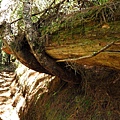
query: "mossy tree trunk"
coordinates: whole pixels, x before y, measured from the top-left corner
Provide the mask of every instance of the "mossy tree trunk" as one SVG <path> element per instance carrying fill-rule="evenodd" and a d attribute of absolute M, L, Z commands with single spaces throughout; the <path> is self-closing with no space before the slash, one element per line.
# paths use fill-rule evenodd
<path fill-rule="evenodd" d="M 67 69 L 63 68 L 57 63 L 56 62 L 56 61 L 45 53 L 45 46 L 44 48 L 45 37 L 40 37 L 38 32 L 35 30 L 31 20 L 30 7 L 30 5 L 29 0 L 26 0 L 26 2 L 24 2 L 23 7 L 24 5 L 23 16 L 25 26 L 26 34 L 25 32 L 27 40 L 27 41 L 31 49 L 31 51 L 37 60 L 44 69 L 53 75 L 57 76 L 63 80 L 69 82 L 80 83 L 80 78 L 77 76 L 71 71 L 67 71 Z"/>
<path fill-rule="evenodd" d="M 22 63 L 28 67 L 37 71 L 47 73 L 58 77 L 65 81 L 75 83 L 80 83 L 81 79 L 80 73 L 79 76 L 76 71 L 79 66 L 84 65 L 94 66 L 95 65 L 107 66 L 112 67 L 116 69 L 120 68 L 120 64 L 119 60 L 120 58 L 119 51 L 119 41 L 120 37 L 119 35 L 120 27 L 115 26 L 119 24 L 120 16 L 119 12 L 120 8 L 120 2 L 115 2 L 95 7 L 89 8 L 82 12 L 79 11 L 69 15 L 62 15 L 57 13 L 53 13 L 53 12 L 49 15 L 42 16 L 39 21 L 34 24 L 31 19 L 32 16 L 30 12 L 30 7 L 29 0 L 25 0 L 27 1 L 23 3 L 23 19 L 25 27 L 25 31 L 20 31 L 17 36 L 12 35 L 11 31 L 10 24 L 7 24 L 6 29 L 4 33 L 4 38 L 3 40 L 5 44 L 12 52 Z M 39 26 L 43 21 L 43 26 L 40 32 L 36 29 L 34 25 Z M 4 23 L 1 27 L 1 30 L 5 30 L 5 26 Z M 57 11 L 54 7 L 52 11 Z M 7 35 L 9 38 L 8 40 Z M 46 44 L 47 41 L 47 46 Z"/>

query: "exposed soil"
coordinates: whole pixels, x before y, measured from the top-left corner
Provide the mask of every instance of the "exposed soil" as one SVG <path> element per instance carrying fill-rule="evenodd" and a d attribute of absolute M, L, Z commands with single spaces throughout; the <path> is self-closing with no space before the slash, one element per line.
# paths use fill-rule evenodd
<path fill-rule="evenodd" d="M 6 71 L 5 66 L 3 71 L 0 72 L 0 114 L 1 120 L 14 120 L 12 119 L 19 120 L 120 120 L 120 90 L 119 92 L 120 85 L 120 71 L 118 70 L 111 69 L 107 67 L 95 66 L 79 66 L 76 72 L 80 72 L 82 75 L 82 83 L 78 85 L 69 84 L 57 78 L 55 78 L 46 74 L 36 72 L 27 68 L 23 67 L 23 69 L 18 69 L 20 76 L 19 80 L 18 80 L 14 71 Z M 22 89 L 22 94 L 21 92 Z"/>
<path fill-rule="evenodd" d="M 82 16 L 77 16 L 77 13 L 76 16 L 68 17 L 62 25 L 60 30 L 59 24 L 52 25 L 52 30 L 57 25 L 56 31 L 59 33 L 55 34 L 52 31 L 52 37 L 46 36 L 45 35 L 46 39 L 50 39 L 47 44 L 45 49 L 48 55 L 46 60 L 46 54 L 42 54 L 41 50 L 41 45 L 39 42 L 43 41 L 41 36 L 41 40 L 35 33 L 34 38 L 32 35 L 31 37 L 33 29 L 26 29 L 27 33 L 31 33 L 27 36 L 34 39 L 31 41 L 27 39 L 24 39 L 24 35 L 20 34 L 20 39 L 22 35 L 25 43 L 21 45 L 27 45 L 25 46 L 20 46 L 20 41 L 17 44 L 19 45 L 13 44 L 18 47 L 14 47 L 13 50 L 20 61 L 30 68 L 36 70 L 43 69 L 42 72 L 44 72 L 44 68 L 49 72 L 53 71 L 54 74 L 49 75 L 30 70 L 31 69 L 22 69 L 18 80 L 13 69 L 9 67 L 1 66 L 0 71 L 0 116 L 2 120 L 20 120 L 18 119 L 25 120 L 120 120 L 120 90 L 119 92 L 120 84 L 120 32 L 120 28 L 119 21 L 107 24 L 108 19 L 104 20 L 98 26 L 99 22 L 94 24 L 92 20 L 88 19 L 88 22 L 82 22 L 85 20 L 80 20 Z M 65 80 L 69 78 L 74 81 L 78 72 L 81 75 L 79 85 L 70 84 L 62 80 L 64 75 L 65 71 L 64 69 L 58 69 L 56 63 L 52 58 L 56 58 L 57 62 L 62 62 L 59 60 L 63 60 L 66 64 L 65 68 L 72 69 L 74 73 L 71 76 L 67 74 L 68 78 L 65 77 Z M 102 9 L 98 10 L 98 14 L 92 14 L 101 18 L 100 11 L 105 10 L 102 12 L 112 11 L 112 7 L 118 7 L 119 3 L 117 6 L 111 5 L 108 10 Z M 93 55 L 96 55 L 92 57 L 88 57 L 88 59 L 80 59 L 77 61 L 69 61 L 63 59 L 71 59 Z M 46 29 L 46 31 L 49 27 L 48 34 L 51 30 L 49 24 Z M 111 42 L 115 43 L 108 48 L 107 47 Z M 113 21 L 113 11 L 110 19 Z M 55 75 L 60 78 L 55 78 L 50 75 Z M 101 17 L 107 17 L 106 13 Z M 26 24 L 28 19 L 24 18 Z M 20 51 L 16 51 L 19 47 Z M 106 47 L 108 49 L 101 50 Z M 22 112 L 19 112 L 22 107 Z M 114 9 L 116 11 L 117 13 L 117 9 Z M 6 44 L 10 47 L 8 43 Z M 87 17 L 84 18 L 87 20 Z M 97 18 L 93 20 L 97 20 Z M 44 29 L 42 32 L 44 33 Z M 119 8 L 118 11 L 119 14 Z"/>
<path fill-rule="evenodd" d="M 108 68 L 102 67 L 85 67 L 87 68 L 82 68 L 83 72 L 82 73 L 83 77 L 82 84 L 80 85 L 72 85 L 58 79 L 54 79 L 54 81 L 48 83 L 48 92 L 43 93 L 45 94 L 40 95 L 41 91 L 37 91 L 39 92 L 34 96 L 34 99 L 30 107 L 25 117 L 24 115 L 24 120 L 119 120 L 120 118 L 120 94 L 119 90 L 120 86 L 120 72 Z"/>
<path fill-rule="evenodd" d="M 96 25 L 91 23 L 91 25 L 90 26 L 86 24 L 85 27 L 85 34 L 84 36 L 79 33 L 81 29 L 79 27 L 71 31 L 73 32 L 72 34 L 69 30 L 67 31 L 66 29 L 61 31 L 58 33 L 52 36 L 50 40 L 49 39 L 49 44 L 46 45 L 46 51 L 49 55 L 57 60 L 57 62 L 76 62 L 78 66 L 83 65 L 99 65 L 111 67 L 116 69 L 120 69 L 120 31 L 120 22 L 118 21 L 114 21 L 114 22 L 103 24 L 96 27 Z"/>

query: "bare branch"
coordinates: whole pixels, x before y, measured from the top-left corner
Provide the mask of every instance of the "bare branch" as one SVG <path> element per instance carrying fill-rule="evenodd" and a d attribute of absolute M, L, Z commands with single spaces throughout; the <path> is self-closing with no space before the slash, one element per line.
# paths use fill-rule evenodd
<path fill-rule="evenodd" d="M 91 58 L 97 55 L 105 50 L 110 47 L 116 42 L 117 42 L 119 41 L 114 41 L 108 44 L 104 47 L 99 50 L 100 51 L 95 52 L 91 55 L 83 56 L 81 57 L 68 59 L 58 60 L 55 62 L 62 62 L 73 61 L 77 61 L 78 60 Z"/>
<path fill-rule="evenodd" d="M 54 1 L 53 1 L 48 8 L 44 9 L 44 10 L 37 13 L 32 14 L 31 16 L 35 16 L 41 14 L 44 15 L 48 10 L 53 9 L 52 5 L 54 4 Z M 58 7 L 58 6 L 66 1 L 67 0 L 62 0 L 62 1 L 54 6 L 54 8 Z M 12 24 L 18 21 L 23 19 L 23 17 L 19 18 L 10 23 L 11 24 Z M 42 14 L 42 13 L 43 13 L 44 14 Z"/>

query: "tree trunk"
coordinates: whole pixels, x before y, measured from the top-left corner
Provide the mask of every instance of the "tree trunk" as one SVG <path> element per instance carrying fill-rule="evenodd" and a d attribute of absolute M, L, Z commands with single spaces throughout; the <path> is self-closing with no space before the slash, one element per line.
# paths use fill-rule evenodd
<path fill-rule="evenodd" d="M 5 24 L 4 26 L 6 26 L 3 36 L 4 36 L 3 41 L 5 45 L 4 46 L 7 50 L 8 51 L 10 51 L 7 53 L 12 54 L 10 53 L 14 54 L 17 59 L 22 63 L 28 67 L 37 71 L 42 72 L 49 74 L 51 74 L 41 66 L 32 53 L 31 54 L 30 48 L 25 38 L 24 34 L 20 33 L 21 34 L 15 37 L 13 36 L 11 32 L 11 28 L 10 24 L 6 23 Z M 8 35 L 8 39 L 7 37 Z M 6 52 L 6 50 L 4 51 Z"/>
<path fill-rule="evenodd" d="M 24 8 L 23 13 L 24 25 L 25 23 L 26 36 L 28 43 L 31 49 L 32 54 L 33 53 L 35 57 L 42 67 L 43 67 L 53 75 L 57 76 L 58 77 L 67 82 L 81 83 L 80 82 L 80 77 L 78 77 L 78 76 L 74 74 L 75 73 L 71 71 L 67 71 L 67 69 L 63 68 L 57 63 L 56 62 L 53 58 L 49 57 L 45 52 L 44 41 L 45 41 L 45 37 L 40 37 L 36 30 L 34 29 L 31 19 L 30 9 L 30 5 L 29 0 L 25 0 L 27 1 L 23 3 Z"/>
<path fill-rule="evenodd" d="M 61 17 L 58 19 L 54 16 L 53 18 L 53 13 L 42 16 L 42 22 L 41 19 L 34 24 L 39 26 L 40 22 L 44 25 L 43 29 L 39 32 L 34 26 L 31 19 L 30 7 L 29 0 L 25 0 L 27 1 L 23 3 L 24 8 L 23 11 L 23 19 L 25 27 L 25 33 L 20 33 L 15 37 L 11 35 L 10 30 L 5 32 L 5 36 L 4 41 L 6 45 L 21 62 L 28 67 L 37 71 L 47 73 L 58 77 L 65 81 L 75 83 L 80 83 L 81 79 L 81 76 L 77 74 L 82 65 L 87 68 L 94 66 L 105 66 L 116 69 L 120 69 L 120 12 L 119 14 L 120 8 L 120 2 L 116 2 L 112 3 L 112 2 L 99 6 L 90 8 L 83 11 L 79 11 L 69 15 L 64 15 L 60 16 L 61 14 L 56 13 L 56 16 Z M 7 40 L 7 34 L 11 40 Z M 44 29 L 45 26 L 46 32 Z M 54 7 L 53 10 L 54 12 Z"/>

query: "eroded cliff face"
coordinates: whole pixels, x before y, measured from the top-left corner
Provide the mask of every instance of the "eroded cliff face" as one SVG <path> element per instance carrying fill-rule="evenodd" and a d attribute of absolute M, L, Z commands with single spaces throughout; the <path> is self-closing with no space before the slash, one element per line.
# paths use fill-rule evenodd
<path fill-rule="evenodd" d="M 120 113 L 120 94 L 119 90 L 120 86 L 120 71 L 104 67 L 99 66 L 81 66 L 82 74 L 82 83 L 78 85 L 72 84 L 65 82 L 54 76 L 42 73 L 37 72 L 28 68 L 21 64 L 16 70 L 12 72 L 5 68 L 0 74 L 0 90 L 1 94 L 0 109 L 0 116 L 2 120 L 8 120 L 12 119 L 21 120 L 52 120 L 50 119 L 57 120 L 78 120 L 83 119 L 88 120 L 92 119 L 96 120 L 107 119 L 119 120 L 120 116 L 119 111 Z"/>
<path fill-rule="evenodd" d="M 25 66 L 21 64 L 19 64 L 18 68 L 15 70 L 12 65 L 6 66 L 0 66 L 0 94 L 1 92 L 0 99 L 0 118 L 3 120 L 8 120 L 13 119 L 18 120 L 22 119 L 20 117 L 27 113 L 28 108 L 29 109 L 32 102 L 34 98 L 38 91 L 40 91 L 40 94 L 38 95 L 41 95 L 46 92 L 48 92 L 48 83 L 52 81 L 55 77 L 47 74 L 37 72 L 28 68 Z M 1 68 L 2 67 L 4 68 Z"/>
<path fill-rule="evenodd" d="M 20 117 L 22 120 L 27 113 L 30 108 L 31 110 L 31 104 L 34 103 L 36 104 L 37 101 L 42 95 L 43 94 L 48 92 L 49 83 L 53 81 L 55 78 L 55 77 L 44 73 L 40 73 L 30 69 L 25 66 L 21 64 L 16 70 L 16 73 L 18 77 L 18 84 L 21 95 L 24 99 L 25 100 L 22 106 L 21 105 L 21 110 L 19 111 L 20 113 Z M 35 97 L 36 101 L 33 101 Z M 37 98 L 34 96 L 38 95 Z M 18 103 L 19 99 L 18 101 L 15 102 Z"/>
<path fill-rule="evenodd" d="M 16 73 L 14 71 L 13 66 L 5 66 L 0 64 L 0 119 L 3 120 L 7 120 L 14 119 L 19 120 L 19 110 L 22 104 L 21 103 L 22 97 L 21 97 L 19 93 L 18 95 L 18 87 L 19 89 L 17 81 L 18 80 L 17 77 Z M 20 106 L 15 106 L 17 105 L 16 103 L 14 107 L 14 102 L 15 104 L 17 97 L 18 99 L 21 98 L 18 103 L 19 105 Z"/>
<path fill-rule="evenodd" d="M 86 66 L 81 69 L 84 69 L 82 75 L 82 84 L 80 85 L 70 84 L 61 80 L 57 78 L 51 79 L 51 77 L 47 78 L 48 79 L 47 81 L 45 76 L 41 82 L 41 79 L 39 84 L 41 84 L 42 85 L 32 97 L 31 101 L 27 103 L 31 103 L 27 109 L 26 114 L 23 115 L 25 116 L 21 116 L 22 119 L 27 120 L 78 120 L 83 119 L 88 120 L 92 119 L 96 120 L 107 119 L 113 119 L 119 120 L 120 116 L 119 111 L 120 113 L 120 94 L 119 90 L 120 84 L 120 72 L 115 70 L 103 67 L 88 67 Z"/>
<path fill-rule="evenodd" d="M 11 71 L 16 74 L 11 81 L 9 85 L 5 77 L 11 78 L 10 72 L 8 73 L 5 71 L 1 74 L 4 78 L 1 79 L 1 86 L 5 86 L 5 90 L 10 93 L 7 98 L 3 96 L 1 97 L 2 103 L 8 105 L 6 99 L 10 99 L 10 113 L 8 118 L 6 118 L 7 112 L 5 111 L 1 114 L 1 118 L 6 120 L 14 114 L 12 113 L 16 113 L 16 119 L 31 120 L 33 119 L 38 120 L 65 120 L 94 119 L 98 120 L 105 119 L 119 119 L 120 115 L 120 95 L 119 91 L 120 83 L 120 60 L 119 62 L 120 56 L 120 13 L 119 14 L 120 6 L 120 1 L 113 2 L 109 2 L 106 4 L 81 11 L 76 12 L 72 14 L 60 16 L 58 21 L 58 11 L 56 11 L 56 7 L 50 8 L 50 14 L 48 15 L 43 13 L 48 13 L 44 10 L 39 20 L 35 23 L 31 22 L 31 17 L 29 1 L 24 3 L 23 18 L 19 18 L 24 21 L 25 30 L 19 30 L 18 34 L 14 35 L 11 31 L 11 25 L 15 22 L 9 23 L 3 22 L 0 26 L 0 33 L 7 48 L 6 52 L 14 54 L 18 60 L 22 62 L 25 66 L 21 65 L 15 72 Z M 41 30 L 39 25 L 43 25 Z M 7 83 L 4 85 L 3 82 Z M 53 15 L 53 10 L 55 12 Z M 10 87 L 10 90 L 7 89 Z"/>

